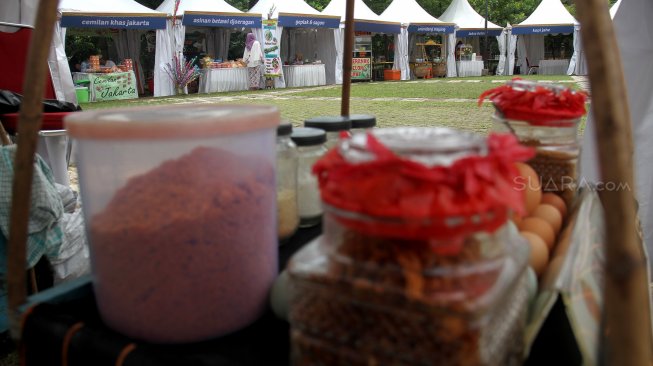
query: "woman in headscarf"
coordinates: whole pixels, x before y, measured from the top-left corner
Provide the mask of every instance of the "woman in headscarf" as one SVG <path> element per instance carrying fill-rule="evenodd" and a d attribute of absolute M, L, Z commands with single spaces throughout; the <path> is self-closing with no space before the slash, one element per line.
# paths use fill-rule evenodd
<path fill-rule="evenodd" d="M 253 33 L 247 33 L 246 42 L 243 58 L 248 67 L 249 85 L 249 90 L 256 90 L 260 89 L 260 84 L 262 76 L 261 71 L 264 59 L 260 43 L 256 39 Z"/>

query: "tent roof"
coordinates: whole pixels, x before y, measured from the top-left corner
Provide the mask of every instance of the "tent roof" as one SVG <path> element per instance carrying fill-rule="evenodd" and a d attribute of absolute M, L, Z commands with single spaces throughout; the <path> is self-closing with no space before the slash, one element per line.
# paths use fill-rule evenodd
<path fill-rule="evenodd" d="M 380 17 L 375 13 L 361 0 L 355 0 L 355 6 L 354 17 L 355 19 L 364 20 L 381 21 Z M 332 0 L 329 4 L 322 12 L 322 14 L 327 15 L 340 16 L 342 21 L 344 22 L 346 15 L 346 0 Z"/>
<path fill-rule="evenodd" d="M 519 26 L 542 25 L 558 25 L 579 24 L 574 17 L 573 17 L 559 0 L 542 0 L 542 1 L 530 16 L 522 22 L 518 24 Z"/>
<path fill-rule="evenodd" d="M 58 7 L 59 12 L 72 12 L 95 13 L 99 13 L 116 14 L 120 13 L 143 14 L 160 14 L 160 12 L 149 8 L 140 4 L 133 0 L 122 0 L 100 1 L 76 0 L 60 0 Z"/>
<path fill-rule="evenodd" d="M 320 15 L 320 12 L 312 7 L 302 0 L 260 0 L 248 11 L 251 13 L 258 13 L 262 14 L 264 18 L 267 18 L 267 14 L 274 5 L 276 7 L 272 16 L 273 19 L 277 19 L 279 12 L 283 13 L 298 14 Z"/>
<path fill-rule="evenodd" d="M 620 6 L 622 0 L 618 0 L 609 10 L 611 18 L 615 18 L 614 17 Z"/>
<path fill-rule="evenodd" d="M 205 12 L 226 13 L 243 13 L 240 10 L 230 5 L 223 0 L 213 0 L 209 1 L 203 0 L 183 0 L 179 2 L 179 7 L 177 11 L 177 15 L 183 15 L 187 11 Z M 159 11 L 164 12 L 170 15 L 174 13 L 175 0 L 166 0 L 156 9 Z"/>
<path fill-rule="evenodd" d="M 432 24 L 443 23 L 442 21 L 432 16 L 417 3 L 416 0 L 393 0 L 383 13 L 379 16 L 382 21 L 399 22 L 404 24 L 413 23 L 419 23 Z"/>
<path fill-rule="evenodd" d="M 460 29 L 485 29 L 485 18 L 476 12 L 471 6 L 467 0 L 453 0 L 449 6 L 439 18 L 441 21 L 455 23 L 459 26 Z M 488 20 L 487 25 L 488 29 L 504 29 Z"/>

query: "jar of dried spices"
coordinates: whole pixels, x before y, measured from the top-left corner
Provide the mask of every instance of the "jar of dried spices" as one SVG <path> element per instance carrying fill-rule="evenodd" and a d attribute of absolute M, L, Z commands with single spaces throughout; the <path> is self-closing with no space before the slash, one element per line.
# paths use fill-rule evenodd
<path fill-rule="evenodd" d="M 325 131 L 327 139 L 325 146 L 329 149 L 335 146 L 339 140 L 342 133 L 349 134 L 350 130 L 352 127 L 352 122 L 349 117 L 337 116 L 321 116 L 308 119 L 304 121 L 304 127 L 317 128 Z"/>
<path fill-rule="evenodd" d="M 582 116 L 586 113 L 585 106 L 586 97 L 585 93 L 554 84 L 545 84 L 522 80 L 512 80 L 507 84 L 483 93 L 480 99 L 489 98 L 496 108 L 493 131 L 514 133 L 522 144 L 536 148 L 536 156 L 528 162 L 540 177 L 542 190 L 559 194 L 569 206 L 573 201 L 577 189 L 579 173 L 578 162 L 581 148 L 578 136 L 578 129 Z"/>
<path fill-rule="evenodd" d="M 315 165 L 325 209 L 323 237 L 305 248 L 292 258 L 289 271 L 294 288 L 290 313 L 292 348 L 292 365 L 426 365 L 503 365 L 521 363 L 522 337 L 526 319 L 528 291 L 526 273 L 528 246 L 507 221 L 509 210 L 523 210 L 521 194 L 510 184 L 517 174 L 513 162 L 531 157 L 533 150 L 520 146 L 512 135 L 493 135 L 487 140 L 477 135 L 449 129 L 400 128 L 376 130 L 368 134 L 355 134 L 330 152 Z"/>
<path fill-rule="evenodd" d="M 298 185 L 298 208 L 300 219 L 300 227 L 307 227 L 314 226 L 320 223 L 322 218 L 323 210 L 320 199 L 318 184 L 316 177 L 312 173 L 312 167 L 327 151 L 325 144 L 327 140 L 326 131 L 314 128 L 295 128 L 292 133 L 291 137 L 293 142 L 297 145 L 298 155 L 298 171 L 297 175 Z"/>
<path fill-rule="evenodd" d="M 297 180 L 298 156 L 297 147 L 290 137 L 294 128 L 290 122 L 282 122 L 277 129 L 277 143 L 276 147 L 277 165 L 277 210 L 278 232 L 280 243 L 282 243 L 287 239 L 294 234 L 299 224 L 299 217 L 297 201 Z"/>

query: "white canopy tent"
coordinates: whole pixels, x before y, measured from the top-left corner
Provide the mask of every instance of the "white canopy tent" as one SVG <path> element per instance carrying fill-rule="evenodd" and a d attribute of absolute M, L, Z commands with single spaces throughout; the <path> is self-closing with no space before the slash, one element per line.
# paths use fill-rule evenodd
<path fill-rule="evenodd" d="M 395 46 L 400 44 L 401 25 L 399 22 L 389 22 L 383 20 L 375 13 L 361 0 L 355 0 L 354 11 L 354 31 L 377 33 L 393 34 Z M 336 49 L 337 53 L 336 70 L 336 84 L 342 84 L 343 80 L 343 72 L 342 72 L 344 44 L 344 24 L 346 16 L 346 0 L 331 0 L 328 6 L 321 13 L 325 15 L 340 16 L 341 20 L 340 28 L 336 32 Z M 395 47 L 395 60 L 402 57 L 399 51 L 400 47 Z"/>
<path fill-rule="evenodd" d="M 52 80 L 57 99 L 61 101 L 77 102 L 74 86 L 65 51 L 63 36 L 65 34 L 58 25 L 56 25 L 50 50 L 48 57 L 48 64 L 51 72 Z M 33 26 L 38 5 L 38 0 L 2 0 L 0 3 L 0 21 L 11 23 Z"/>
<path fill-rule="evenodd" d="M 439 19 L 446 22 L 455 23 L 458 27 L 456 34 L 456 38 L 461 38 L 474 37 L 475 42 L 474 47 L 476 51 L 480 53 L 478 42 L 479 37 L 486 36 L 492 36 L 496 37 L 499 47 L 499 62 L 497 68 L 497 74 L 502 75 L 505 68 L 506 36 L 506 32 L 504 28 L 493 23 L 487 20 L 487 34 L 486 31 L 486 19 L 474 10 L 467 0 L 453 0 L 449 6 Z"/>
<path fill-rule="evenodd" d="M 398 41 L 395 42 L 395 54 L 400 57 L 395 57 L 393 68 L 401 71 L 401 79 L 406 80 L 410 79 L 410 70 L 409 66 L 410 54 L 414 50 L 418 34 L 442 34 L 445 40 L 444 44 L 447 51 L 447 76 L 455 76 L 455 61 L 454 57 L 455 37 L 455 24 L 451 23 L 446 23 L 432 16 L 417 3 L 416 0 L 393 0 L 383 13 L 379 16 L 381 20 L 391 22 L 398 22 L 402 24 L 401 32 L 398 36 Z"/>
<path fill-rule="evenodd" d="M 613 18 L 618 48 L 622 63 L 631 118 L 634 156 L 635 187 L 623 187 L 634 191 L 638 202 L 638 213 L 642 227 L 644 243 L 649 255 L 649 268 L 653 268 L 653 231 L 653 164 L 653 146 L 650 142 L 650 138 L 653 134 L 653 68 L 650 63 L 641 61 L 653 59 L 653 29 L 650 25 L 650 16 L 653 12 L 653 3 L 649 0 L 629 0 L 622 3 Z M 590 110 L 583 139 L 580 170 L 584 181 L 600 183 L 600 170 L 597 164 L 597 151 L 594 122 Z M 605 189 L 620 189 L 620 182 L 605 182 L 598 187 Z"/>
<path fill-rule="evenodd" d="M 544 59 L 544 36 L 551 34 L 569 34 L 573 33 L 573 40 L 574 52 L 570 60 L 567 73 L 583 74 L 584 56 L 582 49 L 582 43 L 580 37 L 580 25 L 559 0 L 543 0 L 531 15 L 525 20 L 517 25 L 513 25 L 509 36 L 510 44 L 508 48 L 510 50 L 514 41 L 518 46 L 519 60 L 522 74 L 528 72 L 527 64 L 534 65 L 538 65 L 540 60 Z M 514 57 L 514 52 L 507 57 Z"/>
<path fill-rule="evenodd" d="M 320 60 L 325 66 L 326 84 L 332 84 L 336 83 L 336 74 L 337 56 L 335 40 L 340 21 L 340 16 L 325 16 L 302 0 L 259 0 L 255 6 L 251 8 L 250 12 L 262 14 L 264 18 L 277 19 L 277 34 L 281 35 L 279 42 L 280 51 L 279 55 L 283 61 L 289 61 L 291 57 L 298 53 L 305 55 L 307 59 Z M 282 77 L 275 79 L 275 87 L 286 87 L 282 69 Z M 255 34 L 258 40 L 263 40 L 263 29 L 258 29 Z"/>
<path fill-rule="evenodd" d="M 133 62 L 133 67 L 138 83 L 139 92 L 143 92 L 144 76 L 140 59 L 141 43 L 141 36 L 148 30 L 165 28 L 165 14 L 148 8 L 132 0 L 112 0 L 111 2 L 79 0 L 60 0 L 58 9 L 60 14 L 60 20 L 55 31 L 55 38 L 58 31 L 61 33 L 61 48 L 65 50 L 65 39 L 66 29 L 73 28 L 89 28 L 113 30 L 110 35 L 114 42 L 120 59 L 131 58 Z"/>
<path fill-rule="evenodd" d="M 612 5 L 609 11 L 611 17 L 613 20 L 621 4 L 622 0 L 618 0 L 617 2 Z"/>
<path fill-rule="evenodd" d="M 154 79 L 154 96 L 165 96 L 175 94 L 175 89 L 173 83 L 163 69 L 164 65 L 170 62 L 174 54 L 181 55 L 183 51 L 187 27 L 205 33 L 206 37 L 205 51 L 208 55 L 226 60 L 228 56 L 231 32 L 235 29 L 250 28 L 254 31 L 261 28 L 261 15 L 245 13 L 228 4 L 223 0 L 181 0 L 175 15 L 175 0 L 165 0 L 156 10 L 168 15 L 167 27 L 157 31 Z"/>

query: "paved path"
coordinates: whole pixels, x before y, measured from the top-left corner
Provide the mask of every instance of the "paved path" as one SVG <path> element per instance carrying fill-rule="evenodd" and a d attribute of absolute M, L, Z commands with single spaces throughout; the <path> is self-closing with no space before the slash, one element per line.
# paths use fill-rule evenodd
<path fill-rule="evenodd" d="M 310 97 L 294 95 L 294 94 L 308 92 L 318 90 L 326 90 L 340 87 L 336 85 L 329 85 L 317 87 L 294 89 L 282 89 L 253 94 L 245 94 L 234 96 L 226 96 L 202 94 L 198 94 L 193 97 L 178 98 L 170 97 L 171 100 L 166 102 L 166 104 L 188 104 L 207 103 L 226 102 L 248 100 L 291 100 L 295 99 L 308 100 L 339 101 L 341 97 Z M 351 100 L 358 100 L 392 102 L 396 101 L 405 102 L 414 102 L 418 103 L 427 102 L 460 103 L 464 103 L 475 102 L 477 99 L 453 98 L 444 99 L 440 98 L 401 98 L 397 97 L 371 98 L 364 98 L 352 97 Z M 407 81 L 404 83 L 413 84 L 452 83 L 456 84 L 461 83 L 478 83 L 484 80 L 471 78 L 462 80 L 433 79 Z M 572 76 L 573 80 L 566 80 L 556 81 L 556 83 L 565 84 L 569 84 L 578 83 L 585 90 L 589 90 L 589 84 L 586 77 L 582 76 Z M 497 80 L 490 80 L 491 83 L 505 83 L 506 79 L 499 79 Z M 152 99 L 152 103 L 160 104 L 162 98 Z M 539 81 L 539 82 L 548 83 L 553 83 L 553 81 L 547 80 Z"/>

